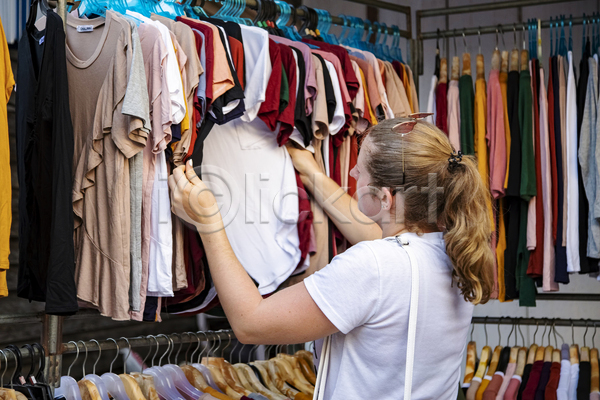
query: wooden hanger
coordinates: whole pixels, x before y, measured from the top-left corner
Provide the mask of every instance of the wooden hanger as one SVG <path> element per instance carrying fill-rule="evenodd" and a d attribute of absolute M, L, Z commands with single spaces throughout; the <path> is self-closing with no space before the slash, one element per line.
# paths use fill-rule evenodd
<path fill-rule="evenodd" d="M 294 399 L 296 395 L 300 392 L 290 387 L 287 384 L 281 375 L 281 374 L 276 363 L 267 361 L 257 361 L 252 364 L 257 365 L 255 366 L 261 365 L 267 373 L 272 383 L 277 389 L 279 392 L 288 397 Z"/>
<path fill-rule="evenodd" d="M 500 356 L 500 354 L 503 348 L 503 346 L 496 346 L 492 355 L 492 356 L 488 370 L 486 374 L 486 375 L 491 376 L 495 373 L 499 362 Z"/>
<path fill-rule="evenodd" d="M 521 376 L 522 377 L 526 363 L 527 353 L 527 348 L 525 347 L 520 347 L 518 353 L 517 360 L 517 364 L 515 372 L 515 375 Z"/>
<path fill-rule="evenodd" d="M 316 383 L 316 375 L 314 371 L 309 365 L 305 359 L 297 356 L 294 356 L 298 361 L 301 370 L 306 379 L 307 379 L 314 387 Z"/>
<path fill-rule="evenodd" d="M 249 391 L 243 387 L 235 369 L 229 363 L 222 359 L 218 359 L 224 377 L 229 386 L 239 393 L 246 396 L 250 395 Z"/>
<path fill-rule="evenodd" d="M 462 75 L 471 75 L 471 55 L 468 53 L 463 53 L 462 58 L 463 69 L 462 70 Z"/>
<path fill-rule="evenodd" d="M 15 390 L 6 388 L 0 388 L 0 394 L 3 398 L 5 400 L 18 400 L 17 397 L 17 393 Z"/>
<path fill-rule="evenodd" d="M 314 364 L 314 360 L 313 355 L 311 352 L 304 350 L 300 350 L 295 353 L 295 356 L 299 357 L 305 360 L 309 366 L 313 373 L 315 369 Z"/>
<path fill-rule="evenodd" d="M 253 389 L 254 392 L 261 394 L 266 397 L 270 400 L 286 400 L 286 397 L 278 393 L 273 392 L 264 386 L 257 377 L 254 371 L 247 365 L 242 363 L 234 364 L 234 368 L 238 371 L 238 376 L 240 376 L 240 379 L 247 379 L 248 383 Z"/>
<path fill-rule="evenodd" d="M 154 377 L 150 375 L 144 374 L 138 372 L 134 372 L 130 374 L 136 381 L 141 390 L 143 395 L 146 400 L 159 400 L 158 394 L 154 385 Z"/>
<path fill-rule="evenodd" d="M 124 385 L 127 395 L 130 400 L 147 400 L 143 394 L 142 390 L 134 378 L 127 374 L 120 374 L 119 376 Z M 82 392 L 82 400 L 86 400 L 83 397 L 83 389 Z M 80 388 L 81 390 L 81 385 Z"/>
<path fill-rule="evenodd" d="M 285 359 L 276 357 L 268 361 L 271 363 L 275 363 L 279 370 L 281 376 L 286 382 L 299 390 L 304 393 L 308 394 L 312 396 L 314 393 L 314 389 L 304 378 L 300 379 L 291 366 Z M 299 370 L 297 371 L 301 374 Z"/>
<path fill-rule="evenodd" d="M 263 380 L 267 386 L 268 389 L 273 392 L 279 394 L 283 394 L 275 384 L 271 378 L 267 370 L 262 362 L 259 362 L 255 361 L 250 363 L 252 365 L 258 370 Z"/>
<path fill-rule="evenodd" d="M 475 372 L 475 367 L 477 355 L 476 350 L 476 342 L 470 341 L 467 346 L 467 353 L 465 371 L 465 376 L 463 382 L 465 385 L 471 382 Z"/>
<path fill-rule="evenodd" d="M 83 379 L 78 382 L 78 386 L 81 392 L 82 400 L 101 400 L 101 397 L 95 384 L 90 381 L 86 379 Z M 130 396 L 130 399 L 135 400 L 142 400 L 144 399 L 139 399 Z M 139 393 L 141 396 L 141 389 Z M 131 378 L 134 382 L 133 378 Z M 137 387 L 137 382 L 136 385 Z M 127 390 L 127 385 L 126 388 Z"/>
<path fill-rule="evenodd" d="M 190 365 L 182 365 L 181 368 L 186 376 L 186 377 L 191 384 L 198 389 L 204 392 L 207 387 L 209 386 L 204 377 L 197 369 Z"/>
<path fill-rule="evenodd" d="M 452 60 L 451 79 L 456 81 L 459 80 L 460 76 L 459 56 L 454 56 Z"/>
<path fill-rule="evenodd" d="M 579 347 L 576 343 L 575 345 L 574 332 L 574 326 L 572 321 L 571 319 L 572 337 L 572 343 L 569 349 L 570 359 L 571 364 L 578 364 L 579 362 Z"/>
<path fill-rule="evenodd" d="M 497 49 L 493 51 L 492 56 L 491 68 L 496 71 L 500 71 L 501 67 L 501 62 L 502 62 L 501 58 L 501 54 L 499 50 Z"/>
<path fill-rule="evenodd" d="M 487 368 L 491 357 L 492 351 L 491 347 L 488 346 L 487 341 L 488 343 L 487 324 L 487 316 L 484 322 L 484 330 L 486 341 L 485 345 L 482 350 L 478 368 L 477 369 L 475 376 L 481 380 L 483 379 L 486 373 Z"/>
<path fill-rule="evenodd" d="M 296 377 L 305 387 L 311 389 L 307 393 L 312 395 L 314 392 L 314 384 L 311 384 L 305 377 L 300 368 L 300 366 L 296 358 L 290 355 L 281 353 L 276 356 L 286 361 L 287 361 L 292 368 L 292 371 Z"/>
<path fill-rule="evenodd" d="M 552 354 L 552 362 L 555 363 L 553 362 L 561 363 L 561 351 L 555 348 Z"/>
<path fill-rule="evenodd" d="M 521 50 L 520 57 L 520 71 L 525 71 L 529 69 L 529 54 L 528 50 Z"/>
<path fill-rule="evenodd" d="M 505 50 L 501 52 L 501 66 L 500 71 L 503 73 L 508 73 L 509 59 L 509 55 L 508 51 Z"/>
<path fill-rule="evenodd" d="M 445 58 L 441 58 L 440 63 L 440 72 L 439 83 L 447 83 L 448 81 L 448 65 L 447 58 L 443 57 Z"/>
<path fill-rule="evenodd" d="M 241 400 L 242 395 L 229 386 L 222 374 L 221 370 L 218 365 L 216 365 L 209 363 L 207 366 L 211 372 L 214 380 L 220 390 L 228 396 L 236 400 Z M 203 363 L 206 361 L 203 359 Z"/>

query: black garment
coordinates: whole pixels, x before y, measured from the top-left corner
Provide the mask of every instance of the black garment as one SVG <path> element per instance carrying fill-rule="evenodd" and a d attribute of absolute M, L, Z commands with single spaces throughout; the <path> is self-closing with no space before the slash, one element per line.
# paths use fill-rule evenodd
<path fill-rule="evenodd" d="M 550 373 L 552 362 L 544 362 L 542 369 L 538 386 L 536 390 L 535 396 L 535 400 L 545 400 L 545 391 L 550 377 Z M 589 399 L 589 394 L 588 397 Z"/>
<path fill-rule="evenodd" d="M 502 350 L 500 354 L 499 361 L 496 370 L 496 372 L 500 372 L 505 373 L 509 362 L 510 358 L 511 347 L 505 346 Z"/>
<path fill-rule="evenodd" d="M 594 272 L 598 272 L 598 262 L 600 260 L 587 257 L 588 225 L 589 204 L 584 188 L 580 164 L 578 162 L 579 214 L 579 244 L 580 266 L 580 274 Z M 577 122 L 578 126 L 577 135 L 577 146 L 579 147 L 581 131 L 589 74 L 589 65 L 588 61 L 591 56 L 590 45 L 589 39 L 586 44 L 585 50 L 580 62 L 580 75 L 577 87 Z"/>
<path fill-rule="evenodd" d="M 508 73 L 507 90 L 507 108 L 511 137 L 508 184 L 506 191 L 506 238 L 507 246 L 505 252 L 505 265 L 504 269 L 505 279 L 505 296 L 506 300 L 514 299 L 518 298 L 518 294 L 516 277 L 517 271 L 517 255 L 519 239 L 520 210 L 521 204 L 520 191 L 521 169 L 521 138 L 518 112 L 519 84 L 520 76 L 518 71 L 512 71 Z"/>
<path fill-rule="evenodd" d="M 306 100 L 304 90 L 304 83 L 306 79 L 306 69 L 304 60 L 301 51 L 293 47 L 290 48 L 296 53 L 297 63 L 299 74 L 297 77 L 299 83 L 296 100 L 295 117 L 295 126 L 303 137 L 305 146 L 308 146 L 312 140 L 313 136 L 310 119 L 306 112 Z"/>
<path fill-rule="evenodd" d="M 579 375 L 577 389 L 577 400 L 589 400 L 591 389 L 591 365 L 589 361 L 581 361 L 579 367 Z"/>
<path fill-rule="evenodd" d="M 231 57 L 231 55 L 227 49 L 229 48 L 226 37 L 220 29 L 218 29 L 220 41 L 226 50 L 226 54 L 229 68 L 234 81 L 234 87 L 230 89 L 213 101 L 208 113 L 208 118 L 219 125 L 221 125 L 233 120 L 241 117 L 246 110 L 244 100 L 244 92 L 237 76 Z M 225 114 L 223 108 L 235 101 L 239 101 L 238 105 L 232 110 Z"/>
<path fill-rule="evenodd" d="M 522 381 L 520 386 L 518 392 L 517 400 L 522 400 L 522 395 L 527 385 L 532 368 L 533 364 L 526 364 L 524 368 L 524 371 L 522 377 Z"/>
<path fill-rule="evenodd" d="M 156 317 L 158 306 L 158 302 L 160 301 L 160 297 L 148 296 L 146 298 L 144 310 L 143 315 L 143 322 L 156 322 Z"/>
<path fill-rule="evenodd" d="M 566 246 L 562 246 L 563 236 L 563 203 L 564 189 L 562 167 L 563 162 L 562 155 L 561 132 L 560 107 L 560 100 L 559 89 L 560 91 L 559 79 L 558 58 L 553 56 L 552 60 L 553 72 L 554 110 L 554 123 L 556 151 L 557 185 L 558 206 L 557 221 L 557 232 L 555 246 L 555 282 L 567 284 L 570 282 L 567 270 Z"/>
<path fill-rule="evenodd" d="M 16 124 L 17 132 L 17 157 L 19 188 L 19 271 L 17 295 L 26 299 L 46 302 L 45 312 L 54 315 L 71 315 L 78 311 L 74 274 L 75 266 L 73 237 L 72 170 L 74 139 L 70 113 L 65 44 L 65 35 L 61 18 L 54 12 L 48 11 L 45 31 L 38 31 L 31 22 L 20 40 L 18 51 Z M 32 8 L 30 20 L 36 20 L 37 1 Z"/>
<path fill-rule="evenodd" d="M 337 105 L 331 77 L 325 61 L 321 55 L 312 53 L 320 60 L 322 65 L 324 80 L 325 92 L 327 104 L 328 122 L 331 123 L 333 119 L 336 106 Z"/>

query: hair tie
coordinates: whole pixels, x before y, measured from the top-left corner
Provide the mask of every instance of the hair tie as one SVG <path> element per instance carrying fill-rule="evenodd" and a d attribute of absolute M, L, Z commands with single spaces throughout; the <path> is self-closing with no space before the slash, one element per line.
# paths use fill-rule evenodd
<path fill-rule="evenodd" d="M 454 151 L 448 159 L 449 164 L 449 168 L 451 171 L 458 166 L 458 165 L 462 160 L 463 153 L 459 150 L 456 154 Z"/>

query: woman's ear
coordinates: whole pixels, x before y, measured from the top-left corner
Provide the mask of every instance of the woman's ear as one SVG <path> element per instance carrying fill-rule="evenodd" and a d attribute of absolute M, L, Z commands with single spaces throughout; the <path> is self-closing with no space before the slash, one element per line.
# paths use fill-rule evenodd
<path fill-rule="evenodd" d="M 387 210 L 387 211 L 391 210 L 394 205 L 394 197 L 389 189 L 390 188 L 383 187 L 380 192 L 382 197 L 380 198 L 381 202 L 382 210 Z"/>

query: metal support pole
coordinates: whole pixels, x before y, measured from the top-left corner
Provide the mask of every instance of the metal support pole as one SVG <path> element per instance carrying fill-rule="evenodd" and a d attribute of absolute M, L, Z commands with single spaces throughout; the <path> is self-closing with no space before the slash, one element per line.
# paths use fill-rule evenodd
<path fill-rule="evenodd" d="M 51 388 L 55 388 L 59 386 L 60 380 L 62 361 L 62 329 L 63 317 L 52 315 L 45 315 L 43 320 L 42 343 L 46 356 L 45 374 L 47 381 Z"/>

